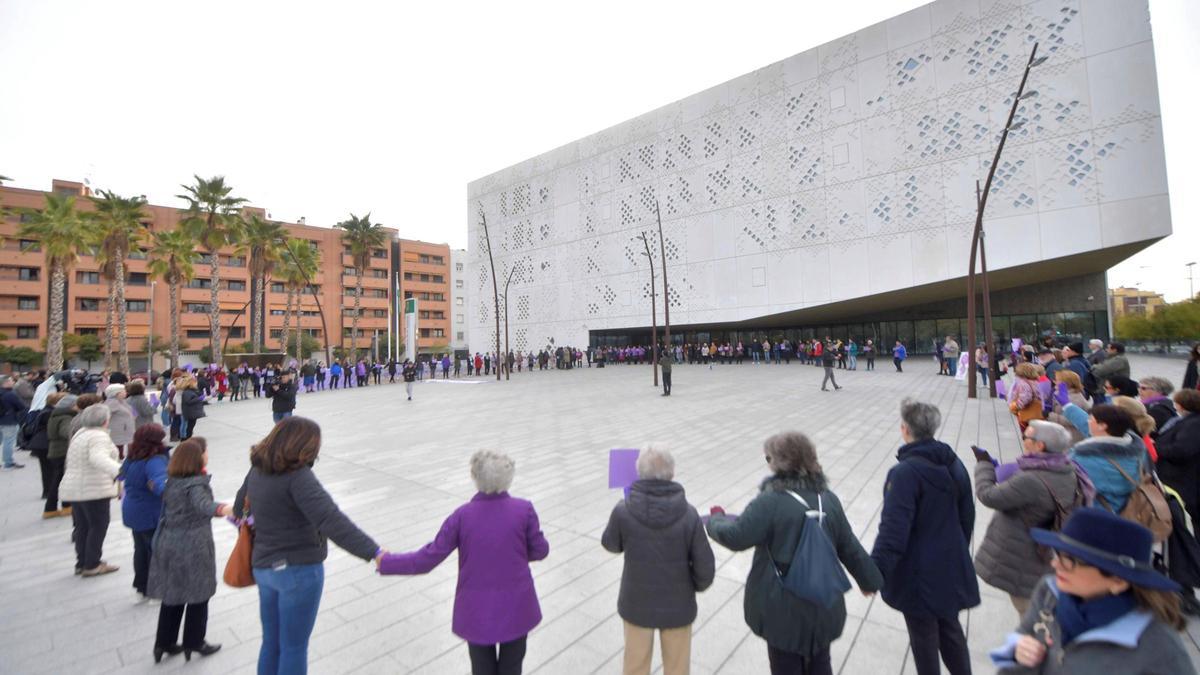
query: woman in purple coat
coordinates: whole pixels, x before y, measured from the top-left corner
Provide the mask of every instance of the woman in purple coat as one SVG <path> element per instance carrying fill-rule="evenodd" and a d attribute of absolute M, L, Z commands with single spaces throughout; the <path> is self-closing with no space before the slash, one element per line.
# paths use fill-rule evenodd
<path fill-rule="evenodd" d="M 446 519 L 434 541 L 411 553 L 383 555 L 378 565 L 380 574 L 425 574 L 458 548 L 459 573 L 452 622 L 452 632 L 467 641 L 473 675 L 520 675 L 526 648 L 526 634 L 542 620 L 529 562 L 545 559 L 549 549 L 533 505 L 527 500 L 510 497 L 507 491 L 513 479 L 516 464 L 507 456 L 491 450 L 480 450 L 471 459 L 471 474 L 479 492 Z"/>

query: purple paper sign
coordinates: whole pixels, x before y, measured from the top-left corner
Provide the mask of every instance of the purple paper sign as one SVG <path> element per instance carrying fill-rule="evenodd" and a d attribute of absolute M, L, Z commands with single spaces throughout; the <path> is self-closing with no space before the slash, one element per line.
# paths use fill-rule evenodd
<path fill-rule="evenodd" d="M 159 404 L 157 394 L 153 393 L 149 393 L 149 399 L 151 406 L 156 408 Z"/>
<path fill-rule="evenodd" d="M 630 487 L 637 478 L 636 464 L 639 453 L 639 449 L 610 449 L 608 488 L 623 488 L 627 499 Z"/>
<path fill-rule="evenodd" d="M 1006 401 L 1006 386 L 1004 380 L 998 380 L 995 382 L 996 388 L 996 393 L 999 398 Z"/>
<path fill-rule="evenodd" d="M 1070 401 L 1068 393 L 1068 389 L 1066 383 L 1060 382 L 1057 387 L 1056 396 L 1057 401 L 1062 405 L 1066 405 Z"/>
<path fill-rule="evenodd" d="M 1003 482 L 1013 476 L 1020 470 L 1018 465 L 1014 462 L 1010 463 L 1000 464 L 996 469 L 996 478 L 998 483 Z"/>

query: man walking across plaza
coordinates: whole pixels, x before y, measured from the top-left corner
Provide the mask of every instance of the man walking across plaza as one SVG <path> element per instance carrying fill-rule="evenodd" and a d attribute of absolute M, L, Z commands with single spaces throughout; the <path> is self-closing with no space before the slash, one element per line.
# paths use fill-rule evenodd
<path fill-rule="evenodd" d="M 672 370 L 673 358 L 671 349 L 667 348 L 662 351 L 659 362 L 662 376 L 663 390 L 662 396 L 670 396 L 672 383 Z"/>
<path fill-rule="evenodd" d="M 897 340 L 893 349 L 893 361 L 897 372 L 903 372 L 902 367 L 902 363 L 906 358 L 907 355 L 906 350 L 903 344 L 900 340 Z"/>
<path fill-rule="evenodd" d="M 14 462 L 14 451 L 19 429 L 28 409 L 14 390 L 15 383 L 12 377 L 5 376 L 0 384 L 0 443 L 2 443 L 3 469 L 7 470 L 24 468 L 24 465 Z"/>
<path fill-rule="evenodd" d="M 405 383 L 407 398 L 411 402 L 414 383 L 417 377 L 417 368 L 411 360 L 406 359 L 402 368 L 402 376 Z"/>
<path fill-rule="evenodd" d="M 283 419 L 292 416 L 296 403 L 297 386 L 294 380 L 294 374 L 290 369 L 282 373 L 277 381 L 268 388 L 267 395 L 272 398 L 273 421 L 277 423 Z"/>
<path fill-rule="evenodd" d="M 939 675 L 939 654 L 951 675 L 970 675 L 970 654 L 958 616 L 960 611 L 980 604 L 979 588 L 969 550 L 975 517 L 973 489 L 966 468 L 949 446 L 933 438 L 941 422 L 940 411 L 933 405 L 906 399 L 901 405 L 900 433 L 904 442 L 897 453 L 898 463 L 887 473 L 878 534 L 871 555 L 885 578 L 881 594 L 885 603 L 904 614 L 917 675 Z"/>
<path fill-rule="evenodd" d="M 825 345 L 822 352 L 822 364 L 824 368 L 824 376 L 821 388 L 822 391 L 827 391 L 827 383 L 832 382 L 836 391 L 842 389 L 836 382 L 834 375 L 834 365 L 838 358 L 834 345 L 830 343 Z"/>

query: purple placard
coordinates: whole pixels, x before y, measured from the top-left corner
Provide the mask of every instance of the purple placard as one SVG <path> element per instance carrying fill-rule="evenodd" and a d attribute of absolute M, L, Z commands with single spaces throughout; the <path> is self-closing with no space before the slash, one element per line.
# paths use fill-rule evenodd
<path fill-rule="evenodd" d="M 157 408 L 159 404 L 158 398 L 156 393 L 151 392 L 149 395 L 149 400 L 153 408 Z"/>
<path fill-rule="evenodd" d="M 1016 462 L 1001 464 L 996 467 L 996 478 L 998 483 L 1003 482 L 1015 475 L 1020 469 Z"/>
<path fill-rule="evenodd" d="M 639 453 L 639 449 L 610 449 L 608 488 L 623 488 L 626 499 L 628 496 L 630 487 L 637 478 L 637 471 L 636 464 Z"/>
<path fill-rule="evenodd" d="M 1058 384 L 1055 396 L 1060 405 L 1065 405 L 1070 402 L 1067 385 L 1063 382 L 1058 383 Z"/>

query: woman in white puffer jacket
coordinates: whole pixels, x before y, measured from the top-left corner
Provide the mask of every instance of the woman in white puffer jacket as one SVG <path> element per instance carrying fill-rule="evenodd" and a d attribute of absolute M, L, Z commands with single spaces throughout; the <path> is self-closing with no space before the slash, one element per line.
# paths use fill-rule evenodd
<path fill-rule="evenodd" d="M 107 429 L 110 417 L 110 410 L 104 405 L 92 405 L 79 414 L 81 429 L 72 437 L 67 453 L 65 470 L 59 489 L 60 499 L 72 504 L 72 516 L 75 529 L 76 573 L 89 578 L 118 570 L 100 559 L 110 517 L 110 502 L 118 493 L 116 480 L 121 468 L 116 447 L 113 443 Z"/>

